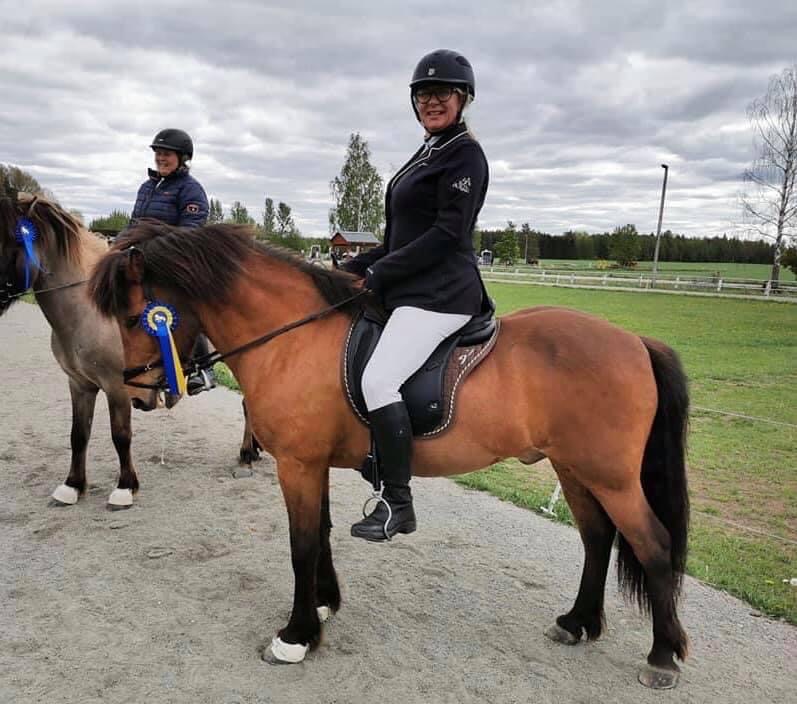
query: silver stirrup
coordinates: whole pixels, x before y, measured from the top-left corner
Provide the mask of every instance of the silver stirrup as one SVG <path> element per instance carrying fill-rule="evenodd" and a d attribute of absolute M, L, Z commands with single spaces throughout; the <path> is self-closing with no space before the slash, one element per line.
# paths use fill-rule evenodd
<path fill-rule="evenodd" d="M 383 532 L 387 541 L 391 541 L 391 538 L 387 531 L 387 528 L 392 518 L 392 509 L 389 503 L 382 497 L 382 488 L 378 491 L 375 490 L 369 498 L 365 502 L 362 509 L 363 517 L 364 518 L 368 517 L 367 509 L 372 502 L 376 502 L 376 504 L 383 503 L 387 508 L 388 513 L 387 518 L 383 526 Z"/>

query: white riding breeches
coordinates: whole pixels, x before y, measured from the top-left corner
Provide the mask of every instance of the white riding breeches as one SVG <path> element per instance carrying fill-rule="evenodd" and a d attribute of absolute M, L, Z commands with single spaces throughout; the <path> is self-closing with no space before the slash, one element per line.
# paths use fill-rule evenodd
<path fill-rule="evenodd" d="M 390 316 L 374 351 L 364 370 L 362 380 L 362 390 L 367 409 L 371 411 L 402 400 L 399 390 L 403 383 L 416 372 L 443 340 L 461 328 L 471 319 L 471 315 L 433 312 L 414 307 L 404 306 L 395 309 Z"/>

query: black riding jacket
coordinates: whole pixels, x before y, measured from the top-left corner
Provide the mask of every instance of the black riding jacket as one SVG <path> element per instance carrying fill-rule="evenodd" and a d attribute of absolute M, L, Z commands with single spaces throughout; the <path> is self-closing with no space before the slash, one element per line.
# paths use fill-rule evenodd
<path fill-rule="evenodd" d="M 384 244 L 359 255 L 345 264 L 342 268 L 366 278 L 366 286 L 380 296 L 388 311 L 401 306 L 412 306 L 435 312 L 475 315 L 480 312 L 483 290 L 472 241 L 473 230 L 488 188 L 488 165 L 480 145 L 468 132 L 465 124 L 456 124 L 422 146 L 388 183 L 386 195 L 386 224 Z"/>

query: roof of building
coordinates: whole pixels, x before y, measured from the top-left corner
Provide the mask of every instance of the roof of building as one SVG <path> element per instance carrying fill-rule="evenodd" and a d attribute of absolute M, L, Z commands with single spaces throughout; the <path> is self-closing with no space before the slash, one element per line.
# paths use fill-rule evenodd
<path fill-rule="evenodd" d="M 380 243 L 378 239 L 373 233 L 363 232 L 336 231 L 333 236 L 339 235 L 345 239 L 348 243 L 367 244 L 378 244 Z"/>

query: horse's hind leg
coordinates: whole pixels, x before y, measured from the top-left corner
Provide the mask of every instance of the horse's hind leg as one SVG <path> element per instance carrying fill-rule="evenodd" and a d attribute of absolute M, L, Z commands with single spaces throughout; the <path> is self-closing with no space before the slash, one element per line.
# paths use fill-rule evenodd
<path fill-rule="evenodd" d="M 51 497 L 58 505 L 73 505 L 78 501 L 79 495 L 86 491 L 86 453 L 91 431 L 98 388 L 94 387 L 83 387 L 70 379 L 70 391 L 72 407 L 71 450 L 72 454 L 69 474 L 64 483 L 58 486 L 53 492 Z"/>
<path fill-rule="evenodd" d="M 621 535 L 618 553 L 618 571 L 621 587 L 645 610 L 649 609 L 652 615 L 654 643 L 647 659 L 648 665 L 640 670 L 639 681 L 652 688 L 670 688 L 677 684 L 679 669 L 673 658 L 685 659 L 688 648 L 688 639 L 678 619 L 675 605 L 680 577 L 673 572 L 671 557 L 671 543 L 668 531 L 656 516 L 648 503 L 640 485 L 635 483 L 623 490 L 601 492 L 596 495 Z"/>
<path fill-rule="evenodd" d="M 604 624 L 604 592 L 612 544 L 617 531 L 605 511 L 588 490 L 569 476 L 566 471 L 560 471 L 559 476 L 565 497 L 578 526 L 585 552 L 584 564 L 578 594 L 571 610 L 556 619 L 556 624 L 547 630 L 545 634 L 554 640 L 568 644 L 576 644 L 585 634 L 588 640 L 597 639 L 601 634 Z"/>
<path fill-rule="evenodd" d="M 245 398 L 242 402 L 245 424 L 244 432 L 241 447 L 239 453 L 239 464 L 243 465 L 245 464 L 251 466 L 252 462 L 260 460 L 260 452 L 262 449 L 254 435 L 248 415 Z"/>
<path fill-rule="evenodd" d="M 133 495 L 139 489 L 139 482 L 132 461 L 130 449 L 132 435 L 131 422 L 131 404 L 127 393 L 122 390 L 107 392 L 112 438 L 120 462 L 120 473 L 117 487 L 111 494 L 108 501 L 109 508 L 129 508 L 133 502 Z"/>
<path fill-rule="evenodd" d="M 340 591 L 337 577 L 333 563 L 330 541 L 330 533 L 332 526 L 329 503 L 329 471 L 327 470 L 324 481 L 321 508 L 320 537 L 320 550 L 317 575 L 317 606 L 320 620 L 324 621 L 329 617 L 330 612 L 334 613 L 339 609 L 341 601 Z"/>

